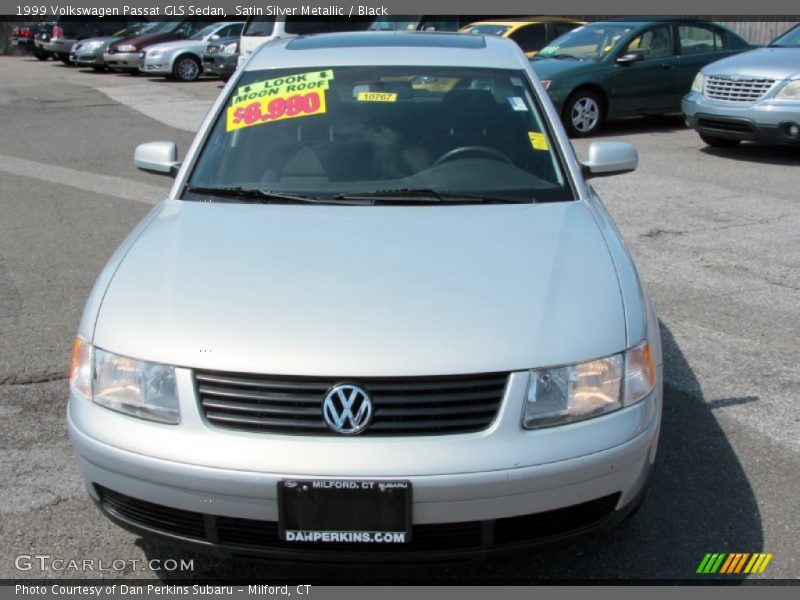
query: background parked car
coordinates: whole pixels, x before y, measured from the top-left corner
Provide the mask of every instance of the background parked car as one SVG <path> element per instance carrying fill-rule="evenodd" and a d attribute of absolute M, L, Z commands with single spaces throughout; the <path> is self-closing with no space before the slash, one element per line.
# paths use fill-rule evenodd
<path fill-rule="evenodd" d="M 53 56 L 52 53 L 45 48 L 50 39 L 50 36 L 54 22 L 52 21 L 41 22 L 38 32 L 34 36 L 34 42 L 33 55 L 39 60 L 43 61 L 47 60 Z"/>
<path fill-rule="evenodd" d="M 240 41 L 240 49 L 239 64 L 243 63 L 246 58 L 257 48 L 268 41 L 298 36 L 341 31 L 359 31 L 367 29 L 373 21 L 372 18 L 357 18 L 335 17 L 320 18 L 296 17 L 257 16 L 247 18 Z"/>
<path fill-rule="evenodd" d="M 532 59 L 532 66 L 542 80 L 570 135 L 586 136 L 595 134 L 605 120 L 634 116 L 680 113 L 682 96 L 690 89 L 693 79 L 702 66 L 726 56 L 747 50 L 754 47 L 733 32 L 715 23 L 691 19 L 664 19 L 647 21 L 619 20 L 593 23 L 576 29 L 555 40 Z"/>
<path fill-rule="evenodd" d="M 139 70 L 145 74 L 160 75 L 182 81 L 194 81 L 203 73 L 202 56 L 209 42 L 217 39 L 240 35 L 244 22 L 216 22 L 208 25 L 185 40 L 180 40 L 155 44 L 140 52 L 140 61 Z"/>
<path fill-rule="evenodd" d="M 460 29 L 461 33 L 502 36 L 516 42 L 527 56 L 531 57 L 535 55 L 552 40 L 585 23 L 574 19 L 555 17 L 531 17 L 522 19 L 504 20 L 478 21 Z"/>
<path fill-rule="evenodd" d="M 160 22 L 156 28 L 140 34 L 121 39 L 109 44 L 108 50 L 104 55 L 104 61 L 108 67 L 121 69 L 132 74 L 139 74 L 140 53 L 143 49 L 155 44 L 170 41 L 187 39 L 209 24 L 219 20 L 199 19 L 195 18 Z"/>
<path fill-rule="evenodd" d="M 32 52 L 34 49 L 34 39 L 41 26 L 41 22 L 28 21 L 17 23 L 12 27 L 8 42 L 12 51 Z"/>
<path fill-rule="evenodd" d="M 224 37 L 210 42 L 203 53 L 203 68 L 206 75 L 220 77 L 223 81 L 227 81 L 235 71 L 238 64 L 240 36 L 233 36 L 229 37 Z"/>
<path fill-rule="evenodd" d="M 65 64 L 70 64 L 70 55 L 73 44 L 78 41 L 93 37 L 108 36 L 121 29 L 146 21 L 144 17 L 116 16 L 112 20 L 98 19 L 91 20 L 84 17 L 67 16 L 57 18 L 54 22 L 49 41 L 44 44 L 44 49 L 52 53 Z"/>
<path fill-rule="evenodd" d="M 145 22 L 128 27 L 117 32 L 113 36 L 89 38 L 75 43 L 72 48 L 70 55 L 70 60 L 77 65 L 89 67 L 97 71 L 104 71 L 107 67 L 104 58 L 110 44 L 118 40 L 135 35 L 141 35 L 156 28 L 159 24 L 155 22 Z"/>
<path fill-rule="evenodd" d="M 767 48 L 760 48 L 706 65 L 696 77 L 690 92 L 683 100 L 683 111 L 687 124 L 695 129 L 706 144 L 718 147 L 734 146 L 744 140 L 783 144 L 800 144 L 800 25 L 777 38 Z"/>

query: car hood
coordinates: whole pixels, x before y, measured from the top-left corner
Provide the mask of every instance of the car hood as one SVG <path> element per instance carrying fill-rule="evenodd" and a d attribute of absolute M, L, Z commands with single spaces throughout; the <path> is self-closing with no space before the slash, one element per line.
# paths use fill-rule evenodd
<path fill-rule="evenodd" d="M 167 52 L 179 50 L 184 50 L 188 51 L 192 50 L 199 51 L 205 48 L 209 42 L 192 40 L 177 40 L 175 41 L 171 41 L 155 44 L 147 47 L 147 51 L 151 51 L 157 49 Z"/>
<path fill-rule="evenodd" d="M 164 33 L 155 33 L 130 37 L 118 40 L 111 45 L 115 48 L 121 45 L 134 45 L 139 50 L 143 49 L 154 44 L 169 41 L 175 39 L 175 34 L 172 32 L 168 32 Z"/>
<path fill-rule="evenodd" d="M 531 64 L 540 79 L 556 82 L 560 78 L 570 76 L 581 72 L 590 70 L 598 65 L 593 61 L 588 61 L 565 59 L 557 59 L 543 58 L 531 60 Z"/>
<path fill-rule="evenodd" d="M 748 77 L 765 77 L 775 79 L 785 79 L 800 73 L 800 48 L 773 48 L 761 48 L 738 54 L 715 62 L 703 68 L 703 73 L 707 75 L 738 75 Z"/>
<path fill-rule="evenodd" d="M 107 289 L 96 322 L 93 344 L 106 350 L 151 361 L 197 368 L 272 374 L 358 376 L 454 374 L 518 370 L 598 357 L 618 352 L 625 347 L 625 320 L 616 270 L 590 209 L 582 202 L 516 205 L 381 207 L 264 205 L 167 200 L 127 253 Z"/>

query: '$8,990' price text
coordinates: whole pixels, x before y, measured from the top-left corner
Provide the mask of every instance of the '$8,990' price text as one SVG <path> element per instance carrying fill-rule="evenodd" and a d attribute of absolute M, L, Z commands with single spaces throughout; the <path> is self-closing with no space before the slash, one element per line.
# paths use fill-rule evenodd
<path fill-rule="evenodd" d="M 325 113 L 324 97 L 318 90 L 304 94 L 295 94 L 275 97 L 268 100 L 257 100 L 251 103 L 230 108 L 228 116 L 228 131 L 257 124 L 289 118 Z"/>

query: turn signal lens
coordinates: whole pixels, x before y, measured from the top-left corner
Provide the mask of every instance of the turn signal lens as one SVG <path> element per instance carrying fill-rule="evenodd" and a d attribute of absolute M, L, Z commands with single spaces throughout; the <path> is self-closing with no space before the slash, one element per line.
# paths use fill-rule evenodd
<path fill-rule="evenodd" d="M 92 346 L 78 336 L 74 341 L 71 358 L 70 373 L 70 386 L 74 393 L 86 399 L 91 399 L 92 353 Z"/>
<path fill-rule="evenodd" d="M 693 82 L 691 87 L 691 91 L 699 93 L 703 93 L 704 80 L 704 76 L 702 72 L 698 72 Z"/>
<path fill-rule="evenodd" d="M 655 386 L 656 376 L 650 345 L 646 342 L 636 347 L 631 349 L 626 353 L 625 378 L 625 390 L 624 405 L 627 406 L 639 401 L 649 394 Z"/>

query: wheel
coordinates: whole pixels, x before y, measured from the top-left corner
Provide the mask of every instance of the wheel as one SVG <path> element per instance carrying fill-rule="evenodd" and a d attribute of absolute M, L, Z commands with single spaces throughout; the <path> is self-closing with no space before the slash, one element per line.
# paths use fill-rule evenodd
<path fill-rule="evenodd" d="M 92 70 L 96 72 L 102 72 L 106 70 L 106 66 L 104 65 L 95 65 L 91 66 Z"/>
<path fill-rule="evenodd" d="M 202 72 L 202 68 L 200 62 L 196 57 L 189 55 L 184 55 L 177 58 L 173 66 L 173 76 L 176 80 L 185 82 L 197 80 Z"/>
<path fill-rule="evenodd" d="M 223 75 L 220 76 L 220 77 L 223 82 L 227 82 L 231 77 L 231 75 L 227 74 Z"/>
<path fill-rule="evenodd" d="M 711 136 L 704 134 L 698 134 L 704 143 L 712 147 L 723 148 L 731 148 L 737 146 L 740 142 L 740 140 L 732 139 L 722 138 Z"/>
<path fill-rule="evenodd" d="M 50 57 L 49 53 L 40 51 L 39 50 L 35 50 L 34 49 L 33 54 L 35 58 L 41 61 L 46 61 Z"/>
<path fill-rule="evenodd" d="M 139 76 L 140 72 L 138 68 L 126 68 L 122 69 L 122 71 L 130 75 L 135 76 Z"/>
<path fill-rule="evenodd" d="M 510 158 L 498 150 L 484 146 L 463 146 L 451 150 L 442 155 L 433 162 L 432 167 L 438 166 L 448 161 L 458 158 L 463 154 L 472 153 L 482 154 L 491 159 L 501 161 L 513 166 L 513 163 Z"/>
<path fill-rule="evenodd" d="M 596 134 L 602 124 L 604 116 L 603 102 L 599 94 L 590 90 L 578 90 L 569 97 L 565 105 L 563 113 L 563 121 L 569 137 L 587 137 Z"/>

